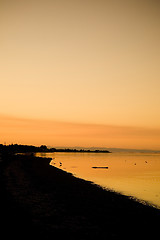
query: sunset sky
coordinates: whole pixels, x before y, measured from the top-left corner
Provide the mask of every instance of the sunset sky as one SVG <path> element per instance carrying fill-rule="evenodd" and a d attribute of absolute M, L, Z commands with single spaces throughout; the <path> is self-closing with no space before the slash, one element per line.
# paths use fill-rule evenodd
<path fill-rule="evenodd" d="M 1 33 L 0 46 L 0 143 L 15 143 L 56 146 L 108 147 L 160 149 L 160 1 L 154 0 L 51 0 L 0 0 L 0 29 Z"/>

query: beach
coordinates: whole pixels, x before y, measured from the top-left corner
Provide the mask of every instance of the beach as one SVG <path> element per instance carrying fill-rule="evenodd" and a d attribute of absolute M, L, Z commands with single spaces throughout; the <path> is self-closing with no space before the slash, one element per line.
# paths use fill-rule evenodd
<path fill-rule="evenodd" d="M 1 181 L 0 186 L 1 200 L 0 204 L 1 216 L 1 234 L 6 237 L 10 235 L 19 239 L 38 238 L 40 237 L 46 240 L 51 238 L 56 239 L 62 238 L 73 239 L 119 239 L 121 238 L 130 239 L 138 237 L 157 237 L 159 234 L 160 210 L 154 208 L 150 206 L 144 205 L 126 196 L 114 192 L 108 191 L 88 181 L 74 177 L 73 175 L 50 165 L 51 159 L 23 155 L 11 155 L 2 157 L 0 175 Z"/>

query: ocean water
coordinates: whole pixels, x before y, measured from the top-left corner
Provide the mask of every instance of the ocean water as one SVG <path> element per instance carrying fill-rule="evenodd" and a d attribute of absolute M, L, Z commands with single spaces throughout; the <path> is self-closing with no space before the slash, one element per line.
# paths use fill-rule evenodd
<path fill-rule="evenodd" d="M 37 152 L 37 156 L 46 157 L 52 157 L 50 164 L 56 167 L 64 170 L 71 173 L 75 176 L 87 180 L 91 181 L 105 188 L 122 193 L 123 194 L 137 199 L 145 204 L 150 204 L 160 209 L 160 153 L 146 153 L 124 152 L 118 153 L 38 153 Z"/>

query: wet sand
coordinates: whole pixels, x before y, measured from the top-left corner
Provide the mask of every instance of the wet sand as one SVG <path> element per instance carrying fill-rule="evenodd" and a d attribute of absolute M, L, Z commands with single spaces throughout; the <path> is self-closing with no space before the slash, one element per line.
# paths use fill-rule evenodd
<path fill-rule="evenodd" d="M 142 204 L 120 194 L 105 190 L 100 187 L 89 182 L 75 177 L 68 173 L 49 165 L 50 159 L 38 158 L 31 156 L 18 156 L 6 157 L 0 164 L 0 181 L 0 191 L 1 197 L 0 201 L 1 221 L 1 234 L 7 237 L 11 236 L 20 239 L 36 238 L 51 239 L 57 239 L 62 238 L 82 240 L 89 239 L 130 239 L 143 237 L 151 237 L 153 239 L 159 235 L 160 210 Z"/>

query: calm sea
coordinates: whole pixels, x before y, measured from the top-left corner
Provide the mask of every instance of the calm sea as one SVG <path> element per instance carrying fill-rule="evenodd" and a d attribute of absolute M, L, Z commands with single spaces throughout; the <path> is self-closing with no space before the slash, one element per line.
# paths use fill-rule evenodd
<path fill-rule="evenodd" d="M 146 201 L 150 204 L 160 208 L 160 153 L 130 153 L 124 152 L 126 153 L 37 153 L 37 156 L 48 157 L 53 158 L 50 164 L 71 173 L 75 176 L 87 180 L 91 181 L 105 188 L 113 190 L 121 193 L 125 195 L 130 196 L 139 200 L 145 203 Z M 107 168 L 98 168 L 100 167 L 109 167 Z"/>

